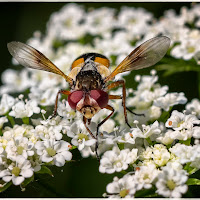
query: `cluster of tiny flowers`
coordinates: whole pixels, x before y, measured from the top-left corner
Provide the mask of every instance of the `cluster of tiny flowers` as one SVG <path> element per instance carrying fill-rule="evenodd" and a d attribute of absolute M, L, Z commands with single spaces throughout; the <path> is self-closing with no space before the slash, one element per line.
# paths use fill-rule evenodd
<path fill-rule="evenodd" d="M 70 89 L 68 83 L 57 75 L 41 71 L 24 68 L 20 71 L 9 69 L 2 74 L 2 85 L 0 89 L 1 98 L 0 107 L 0 190 L 10 183 L 23 186 L 23 182 L 42 170 L 50 173 L 45 166 L 52 165 L 60 167 L 72 159 L 73 149 L 78 148 L 83 158 L 96 156 L 95 147 L 98 138 L 98 147 L 97 152 L 100 158 L 99 172 L 110 174 L 123 172 L 124 176 L 120 178 L 114 177 L 113 181 L 107 185 L 104 197 L 117 198 L 124 198 L 141 197 L 139 191 L 144 190 L 152 191 L 151 195 L 155 194 L 165 197 L 182 197 L 188 190 L 187 183 L 190 179 L 189 175 L 200 169 L 200 100 L 194 99 L 186 105 L 187 99 L 183 92 L 168 92 L 169 88 L 158 83 L 158 76 L 156 70 L 151 70 L 150 75 L 134 76 L 138 87 L 134 89 L 127 89 L 126 105 L 129 109 L 127 114 L 131 129 L 125 124 L 124 112 L 121 100 L 113 100 L 109 102 L 115 110 L 115 114 L 100 127 L 97 139 L 93 138 L 87 130 L 82 120 L 82 116 L 70 107 L 66 99 L 58 101 L 57 116 L 50 116 L 54 105 L 56 96 L 59 89 Z M 166 11 L 160 20 L 154 19 L 152 14 L 141 8 L 122 7 L 119 11 L 110 8 L 86 9 L 76 4 L 68 4 L 59 11 L 51 15 L 45 35 L 38 31 L 26 42 L 46 55 L 59 69 L 68 75 L 72 62 L 83 53 L 94 52 L 100 53 L 108 57 L 111 62 L 111 70 L 119 64 L 136 46 L 149 39 L 158 35 L 168 36 L 172 41 L 168 56 L 185 60 L 195 58 L 199 63 L 198 56 L 200 49 L 200 19 L 199 4 L 193 5 L 190 9 L 183 7 L 178 15 L 172 10 Z M 95 137 L 98 123 L 111 113 L 102 108 L 92 119 L 88 127 Z M 173 106 L 186 104 L 184 111 L 172 110 Z M 119 88 L 109 94 L 121 95 L 123 89 Z M 130 72 L 116 75 L 116 79 L 122 78 Z M 13 64 L 17 65 L 17 61 L 13 59 Z M 67 138 L 68 143 L 63 138 Z"/>

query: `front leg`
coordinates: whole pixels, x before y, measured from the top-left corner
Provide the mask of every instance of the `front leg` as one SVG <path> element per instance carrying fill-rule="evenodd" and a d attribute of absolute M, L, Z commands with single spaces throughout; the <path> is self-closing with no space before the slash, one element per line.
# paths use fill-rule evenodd
<path fill-rule="evenodd" d="M 52 117 L 52 118 L 56 116 L 57 114 L 57 105 L 58 107 L 57 103 L 58 105 L 58 100 L 59 94 L 69 95 L 71 92 L 66 90 L 59 90 L 57 94 L 55 103 L 54 107 L 54 111 Z"/>
<path fill-rule="evenodd" d="M 120 86 L 121 84 L 123 88 L 122 89 L 122 105 L 124 109 L 124 113 L 125 119 L 126 124 L 131 128 L 130 124 L 128 122 L 126 106 L 126 101 L 125 103 L 126 99 L 126 92 L 125 81 L 123 80 L 118 80 L 120 81 L 113 82 L 107 86 L 107 90 L 111 90 L 110 89 Z M 109 99 L 119 99 L 119 97 L 117 97 L 115 98 L 115 95 L 110 95 L 110 98 Z"/>

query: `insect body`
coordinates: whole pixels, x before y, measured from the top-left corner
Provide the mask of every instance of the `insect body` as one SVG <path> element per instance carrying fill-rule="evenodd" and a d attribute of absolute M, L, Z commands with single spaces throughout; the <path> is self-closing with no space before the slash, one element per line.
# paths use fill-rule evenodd
<path fill-rule="evenodd" d="M 93 53 L 87 53 L 89 54 L 84 54 L 75 60 L 72 65 L 72 70 L 69 75 L 74 81 L 71 87 L 72 93 L 69 95 L 68 100 L 69 104 L 72 108 L 77 110 L 81 112 L 86 119 L 91 119 L 98 111 L 107 106 L 108 102 L 108 94 L 105 90 L 106 85 L 104 79 L 106 75 L 110 74 L 109 69 L 103 64 L 109 65 L 109 60 L 104 56 L 99 54 Z M 76 63 L 80 63 L 77 65 L 76 67 Z M 73 76 L 70 75 L 73 74 Z"/>
<path fill-rule="evenodd" d="M 55 116 L 57 112 L 57 106 L 59 94 L 63 94 L 68 95 L 68 100 L 70 107 L 82 113 L 85 127 L 93 138 L 97 139 L 98 131 L 99 127 L 108 119 L 111 117 L 114 112 L 114 108 L 109 105 L 109 99 L 122 99 L 122 102 L 124 110 L 125 122 L 130 127 L 127 117 L 125 99 L 126 101 L 126 93 L 125 82 L 121 80 L 110 83 L 116 75 L 123 72 L 135 70 L 149 67 L 160 61 L 167 51 L 170 45 L 170 38 L 163 36 L 155 37 L 145 42 L 134 50 L 111 72 L 109 69 L 109 60 L 103 55 L 95 53 L 90 53 L 84 54 L 79 57 L 72 63 L 71 72 L 67 75 L 65 74 L 58 68 L 47 58 L 37 50 L 30 46 L 19 42 L 12 42 L 8 43 L 8 49 L 12 56 L 22 65 L 26 67 L 47 71 L 57 74 L 63 77 L 70 85 L 71 91 L 61 90 L 57 93 L 54 111 Z M 88 127 L 87 122 L 89 123 L 94 115 L 101 109 L 107 109 L 112 112 L 101 122 L 97 126 L 97 133 L 95 137 Z M 122 86 L 122 95 L 109 95 L 108 92 L 113 88 L 121 86 Z M 98 158 L 97 149 L 98 145 L 96 142 L 96 153 Z"/>

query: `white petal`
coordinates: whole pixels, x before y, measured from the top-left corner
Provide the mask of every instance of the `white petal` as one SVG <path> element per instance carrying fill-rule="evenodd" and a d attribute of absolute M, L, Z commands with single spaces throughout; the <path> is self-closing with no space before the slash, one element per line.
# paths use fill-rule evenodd
<path fill-rule="evenodd" d="M 20 176 L 21 175 L 26 178 L 28 178 L 32 176 L 33 175 L 33 171 L 30 169 L 24 169 L 26 170 L 21 170 Z"/>
<path fill-rule="evenodd" d="M 54 159 L 47 154 L 43 154 L 41 157 L 41 159 L 43 162 L 47 162 L 47 163 L 52 161 Z"/>
<path fill-rule="evenodd" d="M 60 154 L 56 154 L 58 155 L 54 156 L 54 161 L 55 165 L 59 167 L 64 166 L 65 162 L 65 161 L 64 157 Z"/>
<path fill-rule="evenodd" d="M 72 153 L 68 151 L 64 151 L 60 154 L 64 157 L 64 159 L 68 161 L 72 159 Z"/>
<path fill-rule="evenodd" d="M 3 176 L 11 175 L 11 173 L 6 169 L 1 171 L 0 172 L 0 178 L 5 177 Z"/>
<path fill-rule="evenodd" d="M 12 179 L 12 176 L 5 176 L 1 179 L 3 179 L 3 181 L 8 182 Z"/>
<path fill-rule="evenodd" d="M 19 185 L 24 181 L 24 177 L 20 176 L 13 176 L 12 179 L 13 184 L 15 185 Z"/>

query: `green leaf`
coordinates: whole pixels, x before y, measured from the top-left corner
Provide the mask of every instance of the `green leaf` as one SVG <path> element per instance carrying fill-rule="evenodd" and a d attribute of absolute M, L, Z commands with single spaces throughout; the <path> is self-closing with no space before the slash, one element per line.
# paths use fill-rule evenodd
<path fill-rule="evenodd" d="M 157 197 L 157 194 L 155 192 L 155 188 L 153 187 L 149 189 L 143 189 L 136 192 L 135 197 L 137 198 L 152 197 Z"/>
<path fill-rule="evenodd" d="M 187 182 L 185 183 L 188 185 L 200 185 L 200 180 L 195 178 L 189 178 Z"/>
<path fill-rule="evenodd" d="M 185 145 L 189 146 L 191 142 L 191 138 L 187 139 L 189 140 L 182 140 L 178 141 L 182 144 L 186 144 Z"/>
<path fill-rule="evenodd" d="M 199 67 L 194 59 L 187 61 L 181 59 L 177 59 L 170 57 L 165 56 L 162 60 L 159 65 L 156 66 L 156 70 L 160 71 L 165 70 L 164 76 L 168 76 L 177 73 L 182 72 L 193 71 L 200 72 L 200 68 Z"/>
<path fill-rule="evenodd" d="M 163 111 L 159 119 L 158 120 L 159 122 L 163 122 L 167 121 L 167 120 L 170 116 L 170 112 L 172 108 L 171 106 L 169 109 L 169 111 Z"/>
<path fill-rule="evenodd" d="M 29 125 L 29 118 L 27 117 L 23 117 L 25 118 L 22 118 L 23 123 Z"/>
<path fill-rule="evenodd" d="M 198 169 L 190 166 L 191 163 L 187 163 L 184 167 L 184 171 L 185 169 L 187 171 L 189 175 L 194 174 Z"/>
<path fill-rule="evenodd" d="M 12 181 L 11 181 L 7 183 L 3 183 L 6 184 L 2 187 L 0 187 L 0 192 L 2 192 L 9 188 L 12 184 Z"/>
<path fill-rule="evenodd" d="M 120 150 L 123 150 L 124 148 L 124 143 L 119 143 L 117 144 Z"/>
<path fill-rule="evenodd" d="M 147 141 L 149 145 L 153 145 L 153 144 L 150 138 L 146 138 L 146 142 Z"/>
<path fill-rule="evenodd" d="M 42 174 L 50 174 L 48 175 L 53 176 L 53 174 L 49 168 L 45 166 L 42 165 L 40 170 L 37 172 L 35 173 Z"/>
<path fill-rule="evenodd" d="M 14 118 L 7 113 L 6 115 L 12 126 L 16 125 L 15 124 Z"/>
<path fill-rule="evenodd" d="M 34 174 L 32 177 L 28 178 L 24 179 L 26 180 L 21 184 L 21 187 L 25 188 L 23 187 L 25 187 L 30 183 L 34 181 Z"/>

